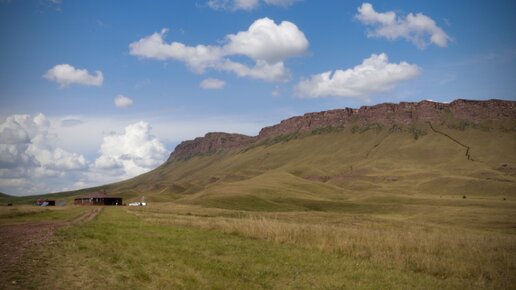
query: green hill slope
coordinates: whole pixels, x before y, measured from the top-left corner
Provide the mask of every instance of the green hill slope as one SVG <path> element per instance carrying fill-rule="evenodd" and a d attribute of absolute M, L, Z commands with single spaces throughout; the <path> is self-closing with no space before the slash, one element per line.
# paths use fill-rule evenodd
<path fill-rule="evenodd" d="M 516 155 L 516 132 L 495 126 L 488 128 L 452 128 L 446 125 L 434 126 L 434 131 L 427 123 L 416 126 L 368 127 L 354 127 L 287 135 L 242 149 L 197 155 L 190 158 L 168 162 L 155 170 L 127 181 L 105 187 L 110 193 L 130 197 L 145 195 L 149 201 L 163 201 L 174 200 L 179 203 L 188 203 L 208 206 L 254 210 L 290 210 L 328 208 L 335 210 L 348 206 L 346 201 L 363 201 L 380 200 L 386 197 L 421 198 L 438 196 L 499 199 L 516 197 Z"/>

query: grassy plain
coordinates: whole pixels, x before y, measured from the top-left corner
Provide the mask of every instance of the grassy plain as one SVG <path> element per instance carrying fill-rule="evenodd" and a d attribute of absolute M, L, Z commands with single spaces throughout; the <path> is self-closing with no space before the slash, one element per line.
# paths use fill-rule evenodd
<path fill-rule="evenodd" d="M 513 289 L 516 284 L 516 242 L 513 212 L 501 207 L 479 207 L 475 205 L 448 205 L 448 214 L 438 211 L 421 217 L 416 214 L 422 207 L 400 211 L 395 214 L 383 211 L 374 212 L 376 207 L 360 211 L 344 212 L 322 207 L 317 211 L 254 212 L 165 203 L 152 203 L 147 208 L 107 207 L 93 220 L 82 224 L 60 228 L 50 243 L 30 250 L 2 276 L 2 289 L 297 289 Z M 13 217 L 2 215 L 2 223 L 17 224 L 33 220 L 30 216 L 62 221 L 74 217 L 78 211 L 85 211 L 84 207 L 69 207 L 39 211 L 23 207 L 17 211 L 27 213 Z M 482 208 L 494 214 L 493 221 L 476 224 L 463 224 L 463 219 L 475 219 L 474 210 Z M 433 222 L 424 222 L 430 215 L 436 218 Z M 499 223 L 498 227 L 488 226 L 495 221 Z"/>
<path fill-rule="evenodd" d="M 318 211 L 261 212 L 249 212 L 221 209 L 216 209 L 168 204 L 160 204 L 149 208 L 131 210 L 138 216 L 150 222 L 165 225 L 177 225 L 233 234 L 341 255 L 407 273 L 420 273 L 440 280 L 452 288 L 461 289 L 510 289 L 516 285 L 516 280 L 513 275 L 516 270 L 516 235 L 514 219 L 516 215 L 513 209 L 470 204 L 441 206 L 437 206 L 405 205 L 401 207 L 391 207 L 392 212 L 384 211 L 382 207 L 377 206 L 357 205 L 360 210 L 342 211 L 333 211 L 333 204 L 325 209 L 322 205 Z M 484 215 L 491 216 L 482 221 Z M 401 289 L 407 285 L 400 284 Z"/>
<path fill-rule="evenodd" d="M 477 232 L 441 230 L 429 227 L 383 222 L 371 217 L 336 216 L 331 214 L 317 213 L 312 214 L 290 213 L 273 216 L 215 209 L 207 210 L 191 206 L 178 206 L 171 204 L 157 204 L 147 208 L 105 208 L 93 221 L 77 226 L 62 228 L 44 249 L 32 252 L 22 259 L 4 278 L 3 288 L 22 289 L 286 289 L 508 289 L 514 285 L 514 260 L 513 237 L 502 234 L 483 235 Z M 469 255 L 464 247 L 471 247 Z M 322 224 L 322 220 L 334 222 Z"/>

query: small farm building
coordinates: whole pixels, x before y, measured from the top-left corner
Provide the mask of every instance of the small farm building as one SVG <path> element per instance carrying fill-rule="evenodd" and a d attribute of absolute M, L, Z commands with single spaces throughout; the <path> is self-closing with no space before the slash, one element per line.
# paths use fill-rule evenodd
<path fill-rule="evenodd" d="M 117 197 L 109 196 L 104 192 L 97 192 L 86 195 L 75 198 L 74 203 L 76 205 L 123 205 L 123 201 L 121 197 Z"/>

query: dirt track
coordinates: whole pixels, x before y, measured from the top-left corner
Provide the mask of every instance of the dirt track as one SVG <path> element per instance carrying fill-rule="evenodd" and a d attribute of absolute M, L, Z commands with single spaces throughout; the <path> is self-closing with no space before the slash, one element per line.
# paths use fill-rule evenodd
<path fill-rule="evenodd" d="M 0 274 L 1 274 L 12 265 L 18 261 L 28 249 L 32 249 L 42 245 L 50 240 L 58 228 L 65 226 L 72 226 L 93 220 L 101 211 L 103 208 L 97 207 L 70 221 L 48 222 L 35 222 L 22 224 L 8 225 L 0 225 L 0 248 L 2 252 L 0 255 L 1 259 L 0 268 Z"/>
<path fill-rule="evenodd" d="M 74 225 L 90 221 L 94 219 L 102 210 L 102 208 L 101 207 L 97 207 L 80 216 L 71 221 L 69 224 Z"/>

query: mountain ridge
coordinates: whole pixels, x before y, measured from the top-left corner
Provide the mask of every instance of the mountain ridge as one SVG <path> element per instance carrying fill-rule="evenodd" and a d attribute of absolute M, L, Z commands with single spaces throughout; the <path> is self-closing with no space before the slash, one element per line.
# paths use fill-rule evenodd
<path fill-rule="evenodd" d="M 476 100 L 458 99 L 448 103 L 442 103 L 425 100 L 417 102 L 383 103 L 371 106 L 363 106 L 358 109 L 349 108 L 328 110 L 326 111 L 307 113 L 301 116 L 295 116 L 281 121 L 280 123 L 262 128 L 257 136 L 248 136 L 240 134 L 220 132 L 211 132 L 202 137 L 198 137 L 194 139 L 181 142 L 171 154 L 167 162 L 190 157 L 197 154 L 209 153 L 226 150 L 241 149 L 253 144 L 259 143 L 272 138 L 297 132 L 307 132 L 318 128 L 333 127 L 340 127 L 352 124 L 362 126 L 369 124 L 376 124 L 385 126 L 395 124 L 408 125 L 420 122 L 442 122 L 450 117 L 457 120 L 478 124 L 488 121 L 516 120 L 516 101 L 494 99 L 486 100 Z"/>

